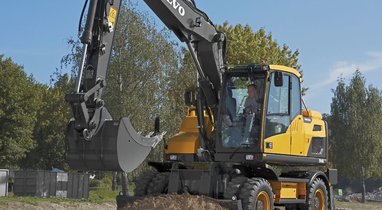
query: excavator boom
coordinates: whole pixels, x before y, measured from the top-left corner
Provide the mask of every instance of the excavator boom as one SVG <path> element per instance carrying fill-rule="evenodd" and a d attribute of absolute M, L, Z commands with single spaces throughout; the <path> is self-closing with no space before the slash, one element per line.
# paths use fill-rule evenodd
<path fill-rule="evenodd" d="M 186 43 L 193 58 L 199 78 L 199 84 L 203 92 L 204 97 L 209 107 L 214 108 L 218 103 L 218 92 L 221 88 L 222 80 L 222 75 L 225 69 L 225 57 L 226 39 L 224 34 L 217 31 L 215 27 L 206 14 L 195 7 L 194 1 L 184 0 L 144 0 L 145 2 L 170 30 L 174 32 L 181 42 L 185 42 Z"/>

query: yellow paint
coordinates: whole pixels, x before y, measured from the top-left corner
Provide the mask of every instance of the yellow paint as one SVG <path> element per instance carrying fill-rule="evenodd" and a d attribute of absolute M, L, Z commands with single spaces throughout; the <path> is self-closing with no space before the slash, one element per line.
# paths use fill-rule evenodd
<path fill-rule="evenodd" d="M 117 14 L 117 9 L 115 9 L 115 8 L 111 6 L 109 12 L 108 21 L 112 24 L 113 28 L 114 28 L 116 20 Z"/>
<path fill-rule="evenodd" d="M 196 154 L 198 148 L 199 148 L 200 144 L 197 115 L 196 117 L 194 106 L 188 109 L 188 114 L 183 120 L 179 132 L 174 136 L 169 139 L 167 143 L 167 149 L 165 150 L 165 154 Z M 209 118 L 205 112 L 204 116 L 206 124 L 207 137 L 210 137 L 213 129 L 213 126 Z"/>
<path fill-rule="evenodd" d="M 307 157 L 310 146 L 313 137 L 321 137 L 324 142 L 326 135 L 326 130 L 325 123 L 322 119 L 322 115 L 318 112 L 310 110 L 306 111 L 307 110 L 303 111 L 303 115 L 299 115 L 293 120 L 285 133 L 272 136 L 268 138 L 264 139 L 263 149 L 264 147 L 264 153 L 277 154 L 300 156 Z M 321 131 L 313 131 L 314 124 L 315 125 L 321 126 Z M 272 142 L 272 149 L 266 147 L 266 143 Z M 310 123 L 304 123 L 304 117 L 312 121 Z M 305 116 L 310 116 L 308 118 Z"/>
<path fill-rule="evenodd" d="M 294 182 L 286 182 L 274 181 L 270 181 L 271 186 L 275 197 L 275 203 L 279 203 L 281 198 L 282 199 L 294 199 L 305 198 L 306 192 L 306 183 Z"/>
<path fill-rule="evenodd" d="M 167 154 L 195 154 L 197 149 L 199 146 L 199 133 L 195 132 L 181 132 L 171 138 L 167 143 L 167 150 L 164 152 Z"/>
<path fill-rule="evenodd" d="M 281 154 L 289 155 L 290 153 L 290 133 L 289 129 L 284 133 L 280 134 L 269 137 L 265 139 L 264 140 L 264 145 L 263 145 L 265 154 L 266 153 Z M 266 143 L 272 143 L 272 148 L 266 148 Z"/>
<path fill-rule="evenodd" d="M 293 155 L 298 156 L 302 156 L 306 155 L 305 153 L 306 143 L 304 140 L 304 132 L 305 132 L 303 128 L 303 116 L 301 115 L 297 115 L 291 123 L 290 127 L 291 133 L 291 147 L 290 154 Z"/>
<path fill-rule="evenodd" d="M 325 140 L 327 130 L 326 132 L 325 122 L 322 120 L 322 116 L 319 112 L 310 110 L 305 110 L 304 109 L 303 114 L 306 118 L 311 119 L 311 123 L 305 123 L 303 124 L 304 132 L 304 141 L 303 141 L 305 146 L 304 151 L 304 156 L 307 156 L 310 144 L 313 142 L 311 141 L 313 137 L 322 137 L 324 142 Z M 314 125 L 318 125 L 321 126 L 321 131 L 313 131 L 313 129 Z M 309 116 L 311 117 L 306 117 Z"/>
<path fill-rule="evenodd" d="M 300 73 L 296 70 L 292 68 L 280 65 L 269 65 L 270 69 L 274 70 L 278 70 L 290 73 L 295 75 L 299 78 L 301 78 L 302 77 Z"/>
<path fill-rule="evenodd" d="M 271 206 L 270 202 L 271 198 L 270 200 L 270 195 L 265 191 L 261 191 L 258 195 L 256 199 L 256 208 L 258 204 L 258 201 L 261 201 L 263 205 L 262 207 L 264 207 L 261 209 L 266 210 L 271 210 L 270 207 Z"/>
<path fill-rule="evenodd" d="M 312 118 L 320 120 L 322 119 L 322 117 L 321 113 L 317 112 L 319 111 L 309 110 L 303 110 L 302 114 L 303 114 L 304 117 Z"/>

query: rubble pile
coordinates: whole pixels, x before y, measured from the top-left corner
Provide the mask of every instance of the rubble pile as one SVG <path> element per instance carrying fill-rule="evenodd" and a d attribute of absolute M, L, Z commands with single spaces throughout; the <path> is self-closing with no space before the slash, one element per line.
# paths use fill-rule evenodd
<path fill-rule="evenodd" d="M 206 209 L 223 210 L 228 208 L 224 206 L 214 199 L 204 196 L 198 196 L 186 194 L 179 195 L 175 194 L 168 194 L 166 195 L 162 195 L 150 197 L 146 197 L 140 200 L 128 204 L 122 209 L 127 210 L 145 209 L 166 210 L 184 209 L 191 210 L 201 210 Z"/>
<path fill-rule="evenodd" d="M 381 187 L 371 192 L 367 192 L 365 196 L 366 200 L 366 201 L 381 202 L 382 202 L 382 187 Z M 362 200 L 362 193 L 354 193 L 347 195 L 337 199 L 341 201 L 346 201 L 350 202 L 354 201 L 361 202 Z"/>

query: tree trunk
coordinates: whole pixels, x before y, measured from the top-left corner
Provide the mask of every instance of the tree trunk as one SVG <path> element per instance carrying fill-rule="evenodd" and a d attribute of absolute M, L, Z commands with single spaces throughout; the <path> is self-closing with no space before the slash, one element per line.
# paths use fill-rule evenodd
<path fill-rule="evenodd" d="M 365 179 L 363 177 L 362 180 L 362 203 L 365 203 L 366 201 L 365 195 L 366 193 L 365 183 Z"/>
<path fill-rule="evenodd" d="M 128 177 L 126 172 L 122 172 L 122 195 L 127 196 L 128 194 Z"/>
<path fill-rule="evenodd" d="M 118 172 L 113 172 L 112 181 L 112 191 L 116 191 L 117 189 L 117 178 Z"/>

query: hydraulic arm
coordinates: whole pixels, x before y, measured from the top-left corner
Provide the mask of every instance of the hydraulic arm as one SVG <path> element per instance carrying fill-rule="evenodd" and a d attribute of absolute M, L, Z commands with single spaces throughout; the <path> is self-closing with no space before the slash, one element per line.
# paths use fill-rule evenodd
<path fill-rule="evenodd" d="M 185 0 L 144 0 L 146 3 L 163 22 L 171 30 L 176 34 L 179 40 L 186 43 L 192 56 L 193 57 L 198 74 L 198 82 L 202 90 L 205 99 L 209 108 L 215 108 L 218 102 L 218 91 L 220 90 L 222 82 L 222 73 L 224 72 L 225 64 L 225 52 L 226 42 L 225 35 L 217 31 L 213 24 L 209 19 L 206 14 L 195 7 L 195 3 L 193 1 Z"/>
<path fill-rule="evenodd" d="M 122 170 L 127 172 L 131 171 L 141 163 L 162 138 L 161 134 L 145 137 L 138 134 L 132 126 L 128 118 L 124 118 L 114 121 L 106 108 L 102 99 L 102 93 L 106 83 L 106 78 L 118 16 L 121 5 L 121 0 L 91 0 L 88 9 L 86 24 L 81 39 L 83 46 L 83 53 L 74 91 L 66 96 L 66 100 L 72 107 L 74 119 L 70 121 L 67 132 L 67 159 L 71 168 L 82 170 L 111 170 L 115 171 Z M 86 0 L 83 11 L 82 16 L 87 5 L 88 0 Z"/>
<path fill-rule="evenodd" d="M 206 14 L 200 10 L 196 8 L 194 1 L 186 0 L 144 0 L 146 3 L 168 28 L 174 32 L 181 42 L 185 42 L 193 59 L 197 73 L 198 78 L 197 82 L 196 103 L 196 107 L 199 127 L 199 131 L 201 136 L 201 147 L 205 150 L 207 149 L 205 144 L 206 134 L 204 118 L 204 110 L 211 111 L 214 119 L 217 119 L 217 108 L 219 101 L 219 94 L 222 84 L 222 76 L 225 70 L 226 66 L 225 54 L 226 50 L 226 38 L 224 33 L 218 32 L 213 24 Z"/>

